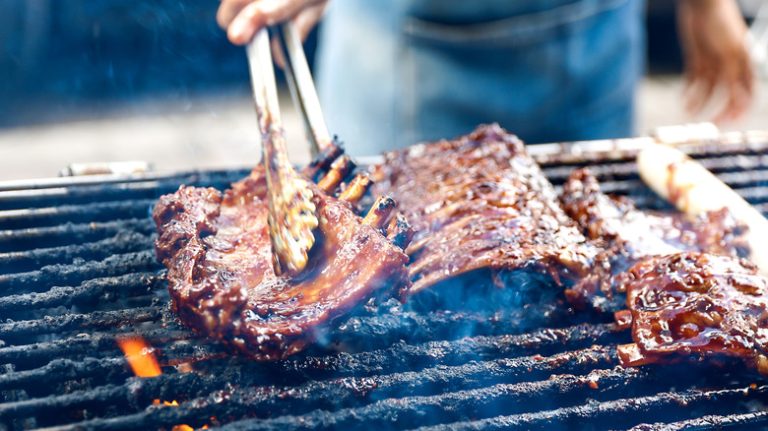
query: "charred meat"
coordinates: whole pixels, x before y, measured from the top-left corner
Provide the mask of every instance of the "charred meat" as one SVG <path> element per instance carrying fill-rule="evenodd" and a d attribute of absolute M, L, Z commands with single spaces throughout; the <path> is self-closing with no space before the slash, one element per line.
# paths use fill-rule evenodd
<path fill-rule="evenodd" d="M 768 375 L 768 279 L 760 275 L 755 265 L 738 258 L 691 252 L 644 259 L 631 268 L 623 284 L 627 294 L 627 309 L 616 314 L 620 324 L 630 326 L 634 343 L 619 347 L 619 355 L 622 365 L 629 366 L 667 362 L 692 354 L 707 357 L 725 356 L 739 358 L 762 374 Z"/>
<path fill-rule="evenodd" d="M 363 220 L 352 211 L 370 182 L 365 175 L 357 176 L 337 199 L 329 195 L 339 186 L 347 168 L 335 165 L 318 186 L 311 185 L 319 221 L 317 242 L 310 252 L 309 266 L 296 278 L 275 275 L 267 226 L 266 184 L 263 169 L 257 167 L 251 175 L 223 193 L 207 188 L 182 187 L 175 193 L 161 198 L 153 213 L 159 234 L 156 244 L 157 255 L 168 269 L 169 288 L 174 309 L 182 321 L 199 332 L 224 341 L 258 360 L 273 360 L 283 358 L 302 349 L 306 344 L 320 337 L 334 320 L 349 313 L 371 298 L 391 295 L 393 290 L 407 282 L 406 268 L 407 257 L 402 250 L 410 239 L 409 228 L 401 217 L 393 217 L 394 202 L 389 198 L 380 198 Z"/>
<path fill-rule="evenodd" d="M 576 304 L 590 304 L 593 308 L 605 311 L 615 311 L 622 307 L 624 300 L 621 279 L 628 268 L 644 257 L 670 254 L 685 251 L 703 252 L 731 256 L 746 255 L 745 228 L 736 222 L 726 209 L 710 212 L 699 218 L 691 219 L 680 213 L 664 213 L 638 210 L 630 199 L 618 196 L 608 196 L 601 192 L 597 179 L 586 168 L 573 172 L 565 184 L 561 198 L 566 213 L 572 217 L 589 239 L 597 242 L 605 251 L 596 259 L 594 269 L 588 276 L 566 292 L 570 301 Z"/>
<path fill-rule="evenodd" d="M 541 276 L 547 283 L 566 284 L 585 275 L 595 253 L 575 224 L 562 210 L 553 187 L 527 152 L 522 142 L 495 124 L 480 127 L 472 133 L 458 139 L 414 146 L 404 150 L 386 154 L 384 163 L 374 170 L 375 190 L 390 193 L 400 204 L 399 208 L 414 227 L 416 234 L 413 242 L 407 251 L 411 257 L 409 272 L 413 284 L 408 294 L 415 294 L 438 284 L 461 283 L 463 278 L 472 279 L 474 286 L 484 279 L 495 285 L 503 285 L 508 274 L 521 274 L 526 281 Z M 469 277 L 479 271 L 486 271 L 482 278 Z"/>

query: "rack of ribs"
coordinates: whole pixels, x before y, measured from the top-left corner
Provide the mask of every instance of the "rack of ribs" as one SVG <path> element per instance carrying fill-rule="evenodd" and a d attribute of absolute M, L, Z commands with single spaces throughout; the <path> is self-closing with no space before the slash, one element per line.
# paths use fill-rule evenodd
<path fill-rule="evenodd" d="M 604 250 L 596 257 L 593 272 L 565 292 L 570 302 L 579 305 L 587 305 L 597 310 L 612 312 L 622 308 L 625 300 L 622 279 L 633 264 L 646 257 L 666 255 L 685 251 L 702 252 L 728 256 L 743 256 L 747 254 L 746 228 L 735 221 L 727 209 L 709 212 L 697 218 L 691 218 L 681 213 L 667 213 L 638 210 L 630 199 L 619 196 L 608 196 L 601 192 L 597 179 L 585 168 L 573 172 L 564 185 L 561 200 L 565 212 L 575 220 L 586 237 Z"/>
<path fill-rule="evenodd" d="M 732 357 L 740 359 L 764 375 L 768 375 L 768 279 L 760 275 L 756 266 L 742 259 L 692 252 L 646 258 L 635 264 L 622 281 L 622 289 L 626 292 L 628 309 L 616 313 L 616 318 L 620 325 L 631 328 L 634 343 L 620 346 L 618 350 L 620 360 L 624 367 L 675 361 L 692 354 L 704 358 Z"/>
<path fill-rule="evenodd" d="M 335 320 L 349 314 L 370 299 L 390 296 L 408 282 L 405 266 L 408 259 L 403 250 L 411 239 L 411 231 L 403 217 L 394 213 L 396 203 L 389 197 L 379 198 L 364 218 L 357 216 L 353 209 L 371 184 L 368 176 L 360 173 L 348 185 L 341 185 L 353 165 L 336 149 L 321 154 L 321 159 L 306 168 L 304 173 L 309 177 L 321 177 L 316 185 L 312 184 L 319 221 L 317 242 L 310 252 L 309 266 L 298 277 L 277 276 L 274 271 L 267 227 L 266 183 L 263 169 L 257 166 L 250 175 L 222 193 L 212 188 L 181 187 L 177 192 L 161 197 L 153 212 L 159 235 L 156 244 L 156 254 L 167 268 L 172 307 L 183 323 L 201 333 L 226 342 L 257 360 L 276 360 L 297 352 L 321 336 Z M 341 188 L 337 198 L 332 195 Z"/>
<path fill-rule="evenodd" d="M 597 249 L 588 243 L 576 225 L 560 207 L 555 190 L 526 151 L 522 142 L 497 125 L 484 125 L 465 137 L 419 145 L 386 154 L 384 163 L 373 168 L 374 192 L 389 192 L 400 204 L 399 208 L 415 230 L 414 240 L 406 251 L 411 258 L 408 274 L 414 284 L 405 292 L 406 296 L 426 291 L 439 291 L 447 295 L 453 285 L 471 287 L 474 292 L 484 281 L 493 286 L 507 285 L 511 277 L 518 284 L 542 279 L 542 284 L 566 286 L 587 274 Z"/>

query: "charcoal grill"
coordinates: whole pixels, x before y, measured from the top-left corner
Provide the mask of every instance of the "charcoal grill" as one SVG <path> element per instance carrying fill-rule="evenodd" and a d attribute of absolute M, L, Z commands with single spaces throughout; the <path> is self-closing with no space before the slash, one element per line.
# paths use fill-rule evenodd
<path fill-rule="evenodd" d="M 706 363 L 627 369 L 617 366 L 616 346 L 631 340 L 608 319 L 554 308 L 552 303 L 478 310 L 404 309 L 392 303 L 344 321 L 331 337 L 333 342 L 276 363 L 257 363 L 228 354 L 224 346 L 199 338 L 180 326 L 169 311 L 163 270 L 154 258 L 152 246 L 154 228 L 148 214 L 156 198 L 185 184 L 223 188 L 248 173 L 244 170 L 121 177 L 73 178 L 5 183 L 0 186 L 0 431 L 32 428 L 67 429 L 183 429 L 205 427 L 231 429 L 475 429 L 752 429 L 768 426 L 767 384 L 739 365 L 716 367 Z M 632 157 L 642 139 L 535 147 L 531 150 L 552 182 L 559 186 L 575 167 L 591 166 L 608 192 L 629 195 L 645 208 L 669 208 L 640 183 Z M 763 212 L 768 212 L 768 135 L 741 133 L 680 146 L 711 169 Z M 164 374 L 153 378 L 134 377 L 115 339 L 138 333 L 153 347 Z"/>

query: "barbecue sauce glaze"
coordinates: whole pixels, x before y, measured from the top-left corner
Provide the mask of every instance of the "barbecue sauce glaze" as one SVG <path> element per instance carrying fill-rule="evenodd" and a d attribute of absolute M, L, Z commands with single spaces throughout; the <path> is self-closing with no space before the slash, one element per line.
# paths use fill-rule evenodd
<path fill-rule="evenodd" d="M 680 213 L 640 211 L 630 199 L 620 196 L 609 196 L 601 192 L 599 183 L 588 169 L 580 169 L 573 172 L 565 183 L 561 199 L 565 212 L 575 220 L 585 235 L 603 250 L 597 257 L 592 272 L 565 293 L 573 304 L 588 304 L 591 308 L 604 311 L 616 311 L 624 306 L 624 293 L 622 279 L 629 268 L 639 260 L 650 256 L 665 255 L 688 251 L 703 252 L 729 256 L 745 256 L 749 250 L 745 235 L 747 228 L 736 221 L 727 209 L 708 212 L 699 217 L 692 218 Z"/>
<path fill-rule="evenodd" d="M 521 141 L 497 124 L 480 126 L 470 134 L 456 139 L 418 145 L 386 154 L 384 163 L 374 168 L 374 194 L 390 193 L 399 204 L 399 208 L 414 228 L 416 237 L 407 251 L 411 258 L 409 272 L 413 285 L 406 295 L 412 295 L 441 286 L 440 292 L 434 294 L 449 296 L 445 288 L 452 289 L 462 284 L 475 296 L 486 294 L 480 288 L 484 283 L 504 287 L 506 274 L 515 273 L 520 274 L 511 288 L 520 289 L 520 284 L 541 278 L 543 284 L 565 286 L 586 275 L 598 250 L 589 244 L 571 219 L 564 213 L 557 200 L 557 194 Z"/>
<path fill-rule="evenodd" d="M 768 290 L 768 279 L 760 275 L 756 266 L 747 261 L 736 258 L 702 253 L 689 252 L 643 259 L 629 270 L 622 287 L 626 292 L 628 312 L 617 312 L 617 321 L 624 326 L 630 325 L 634 344 L 619 346 L 619 359 L 624 366 L 635 366 L 653 363 L 663 363 L 693 354 L 705 357 L 725 356 L 739 358 L 764 375 L 768 375 Z"/>
<path fill-rule="evenodd" d="M 387 295 L 407 281 L 405 266 L 408 257 L 375 227 L 363 224 L 346 203 L 330 197 L 313 186 L 319 221 L 318 242 L 311 252 L 310 265 L 297 279 L 276 275 L 273 269 L 267 223 L 266 188 L 263 170 L 259 167 L 247 178 L 235 184 L 223 194 L 211 188 L 181 187 L 176 193 L 161 197 L 153 213 L 159 234 L 156 244 L 157 255 L 167 268 L 172 305 L 182 322 L 199 332 L 227 342 L 258 360 L 277 360 L 299 351 L 308 343 L 319 338 L 332 320 L 346 314 L 372 297 Z"/>

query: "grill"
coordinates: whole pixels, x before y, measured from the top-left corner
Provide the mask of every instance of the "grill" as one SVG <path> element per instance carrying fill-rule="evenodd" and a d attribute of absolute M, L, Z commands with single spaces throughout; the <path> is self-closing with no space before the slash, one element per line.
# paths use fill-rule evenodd
<path fill-rule="evenodd" d="M 571 311 L 547 299 L 523 306 L 460 310 L 404 308 L 392 302 L 348 319 L 330 334 L 328 343 L 280 362 L 257 363 L 229 354 L 223 346 L 197 337 L 179 325 L 169 310 L 163 270 L 154 258 L 152 246 L 154 227 L 148 215 L 155 199 L 184 183 L 221 188 L 246 175 L 246 170 L 150 176 L 83 178 L 2 184 L 0 194 L 0 430 L 38 428 L 61 429 L 181 429 L 221 427 L 225 429 L 463 429 L 689 429 L 754 428 L 768 425 L 767 385 L 739 365 L 718 367 L 705 363 L 626 369 L 617 366 L 616 345 L 630 341 L 629 336 L 604 317 Z M 668 208 L 639 181 L 632 158 L 641 140 L 543 146 L 530 149 L 554 184 L 559 185 L 575 167 L 592 166 L 608 192 L 629 195 L 645 208 Z M 720 141 L 682 145 L 765 213 L 768 209 L 768 138 L 763 134 L 738 134 L 721 136 Z M 115 339 L 138 333 L 151 345 L 164 373 L 154 378 L 134 377 Z"/>

